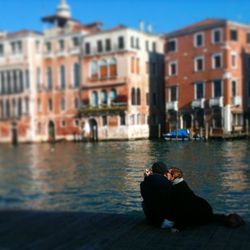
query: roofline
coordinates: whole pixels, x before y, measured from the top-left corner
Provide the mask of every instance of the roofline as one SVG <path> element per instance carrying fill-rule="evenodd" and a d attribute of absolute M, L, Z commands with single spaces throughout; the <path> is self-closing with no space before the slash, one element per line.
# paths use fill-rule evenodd
<path fill-rule="evenodd" d="M 228 20 L 224 19 L 222 19 L 210 24 L 207 24 L 203 25 L 189 29 L 187 25 L 187 27 L 185 30 L 185 28 L 171 32 L 164 34 L 165 38 L 171 38 L 185 35 L 201 31 L 205 30 L 219 27 L 229 25 L 234 25 L 239 26 L 250 29 L 250 25 L 245 24 Z"/>

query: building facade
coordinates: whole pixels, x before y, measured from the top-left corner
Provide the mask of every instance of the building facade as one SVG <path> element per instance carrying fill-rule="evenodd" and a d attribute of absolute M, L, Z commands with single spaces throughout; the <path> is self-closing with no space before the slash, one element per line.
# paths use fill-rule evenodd
<path fill-rule="evenodd" d="M 196 132 L 200 131 L 203 134 L 205 129 L 210 135 L 219 135 L 235 133 L 244 131 L 249 121 L 249 103 L 249 93 L 250 87 L 249 83 L 250 61 L 249 57 L 250 41 L 250 26 L 219 19 L 207 19 L 203 21 L 166 35 L 165 58 L 165 85 L 166 107 L 166 129 L 170 130 L 178 128 L 188 128 Z"/>
<path fill-rule="evenodd" d="M 43 17 L 42 21 L 48 25 L 42 34 L 26 30 L 15 33 L 0 33 L 0 142 L 34 142 L 64 140 L 99 140 L 147 138 L 160 135 L 164 127 L 164 95 L 162 91 L 164 84 L 163 76 L 164 54 L 164 39 L 152 34 L 151 30 L 145 31 L 142 22 L 138 31 L 124 26 L 120 26 L 107 30 L 102 30 L 100 22 L 83 24 L 72 18 L 70 8 L 66 1 L 61 1 L 54 15 Z"/>

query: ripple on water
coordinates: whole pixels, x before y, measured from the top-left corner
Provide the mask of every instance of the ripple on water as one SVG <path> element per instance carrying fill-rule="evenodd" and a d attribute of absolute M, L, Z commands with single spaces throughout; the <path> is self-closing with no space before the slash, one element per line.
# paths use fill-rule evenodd
<path fill-rule="evenodd" d="M 89 211 L 123 213 L 141 210 L 141 201 L 139 185 L 143 178 L 143 170 L 150 167 L 155 160 L 162 160 L 170 166 L 176 166 L 183 169 L 185 178 L 194 191 L 208 200 L 216 212 L 237 212 L 250 219 L 249 211 L 250 197 L 250 176 L 249 172 L 250 158 L 249 150 L 250 146 L 250 141 L 218 142 L 185 142 L 181 143 L 143 140 L 145 141 L 119 142 L 108 142 L 79 144 L 67 143 L 51 145 L 47 144 L 21 145 L 15 148 L 7 145 L 0 145 L 0 202 L 1 208 L 23 208 L 79 211 L 84 210 Z"/>

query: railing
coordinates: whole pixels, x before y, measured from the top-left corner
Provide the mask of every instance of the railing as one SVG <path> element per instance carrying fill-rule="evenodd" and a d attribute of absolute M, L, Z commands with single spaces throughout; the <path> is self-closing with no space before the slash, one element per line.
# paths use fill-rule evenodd
<path fill-rule="evenodd" d="M 114 102 L 110 105 L 104 103 L 97 106 L 89 105 L 84 105 L 79 109 L 78 114 L 78 115 L 83 116 L 96 115 L 94 116 L 109 114 L 119 113 L 124 111 L 127 110 L 128 106 L 128 104 L 126 103 L 118 102 Z"/>
<path fill-rule="evenodd" d="M 203 110 L 204 107 L 205 99 L 203 98 L 199 99 L 197 99 L 192 101 L 192 105 L 191 103 L 192 108 L 202 108 Z"/>
<path fill-rule="evenodd" d="M 170 110 L 178 111 L 178 101 L 170 101 L 172 102 L 167 102 L 166 105 L 166 109 L 167 111 Z"/>
<path fill-rule="evenodd" d="M 209 106 L 212 107 L 216 106 L 223 107 L 223 98 L 221 95 L 220 97 L 212 98 L 209 100 Z"/>

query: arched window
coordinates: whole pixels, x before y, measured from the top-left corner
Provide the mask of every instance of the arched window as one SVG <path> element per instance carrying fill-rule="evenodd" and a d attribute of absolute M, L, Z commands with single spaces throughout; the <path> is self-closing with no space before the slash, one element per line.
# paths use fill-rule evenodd
<path fill-rule="evenodd" d="M 60 67 L 60 87 L 61 89 L 65 89 L 66 85 L 65 72 L 65 67 L 66 66 L 62 65 Z"/>
<path fill-rule="evenodd" d="M 78 63 L 74 63 L 73 70 L 73 83 L 74 87 L 79 87 L 80 85 L 80 67 Z"/>
<path fill-rule="evenodd" d="M 61 111 L 65 111 L 65 98 L 63 96 L 61 99 Z"/>
<path fill-rule="evenodd" d="M 140 60 L 138 57 L 136 60 L 136 73 L 139 74 L 140 74 Z"/>
<path fill-rule="evenodd" d="M 91 79 L 96 80 L 98 79 L 98 66 L 97 61 L 92 61 L 90 67 L 90 73 Z"/>
<path fill-rule="evenodd" d="M 110 78 L 118 76 L 117 75 L 117 62 L 115 58 L 112 58 L 109 64 L 109 66 Z"/>
<path fill-rule="evenodd" d="M 136 105 L 136 99 L 135 88 L 132 88 L 131 93 L 131 103 L 132 105 Z"/>
<path fill-rule="evenodd" d="M 100 73 L 101 79 L 107 79 L 108 73 L 108 65 L 106 60 L 102 60 L 100 63 Z"/>
<path fill-rule="evenodd" d="M 107 95 L 107 91 L 106 90 L 102 90 L 101 95 L 101 103 L 105 105 L 107 105 L 108 99 Z"/>
<path fill-rule="evenodd" d="M 27 96 L 25 99 L 25 113 L 28 114 L 29 114 L 29 107 L 30 109 L 29 104 L 29 99 Z"/>
<path fill-rule="evenodd" d="M 117 98 L 117 93 L 115 89 L 112 89 L 109 95 L 110 101 L 110 103 L 115 102 Z"/>
<path fill-rule="evenodd" d="M 98 93 L 95 91 L 93 91 L 91 95 L 91 106 L 96 107 L 98 107 Z"/>
<path fill-rule="evenodd" d="M 51 67 L 48 67 L 47 70 L 47 88 L 48 90 L 52 90 L 52 71 Z"/>
<path fill-rule="evenodd" d="M 139 105 L 141 104 L 141 93 L 139 88 L 137 88 L 136 99 L 136 104 Z"/>

